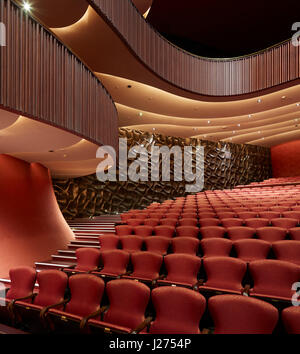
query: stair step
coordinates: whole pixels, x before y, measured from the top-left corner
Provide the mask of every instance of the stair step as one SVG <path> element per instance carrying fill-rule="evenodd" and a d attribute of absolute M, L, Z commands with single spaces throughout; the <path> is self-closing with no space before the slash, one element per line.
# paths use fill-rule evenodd
<path fill-rule="evenodd" d="M 58 255 L 60 255 L 73 256 L 71 255 L 75 256 L 75 254 L 76 254 L 74 250 L 59 250 L 57 251 Z"/>
<path fill-rule="evenodd" d="M 92 235 L 94 236 L 88 235 L 75 235 L 75 239 L 78 240 L 88 240 L 92 241 L 93 240 L 97 240 L 98 242 L 99 236 L 97 235 Z"/>
<path fill-rule="evenodd" d="M 91 241 L 75 240 L 71 240 L 72 241 L 69 243 L 73 244 L 77 244 L 82 245 L 80 244 L 91 245 L 95 245 L 95 246 L 99 245 L 99 241 Z"/>
<path fill-rule="evenodd" d="M 76 259 L 76 256 L 72 256 L 56 255 L 52 255 L 52 259 L 54 260 L 63 261 L 76 261 L 77 257 Z"/>
<path fill-rule="evenodd" d="M 83 245 L 69 244 L 68 247 L 70 250 L 75 250 L 79 248 L 91 248 L 100 249 L 100 246 L 99 245 L 97 246 Z"/>
<path fill-rule="evenodd" d="M 58 269 L 68 267 L 69 267 L 77 264 L 73 262 L 65 262 L 59 261 L 59 262 L 51 260 L 50 261 L 42 262 L 35 262 L 35 267 L 36 265 L 37 270 L 52 269 Z"/>

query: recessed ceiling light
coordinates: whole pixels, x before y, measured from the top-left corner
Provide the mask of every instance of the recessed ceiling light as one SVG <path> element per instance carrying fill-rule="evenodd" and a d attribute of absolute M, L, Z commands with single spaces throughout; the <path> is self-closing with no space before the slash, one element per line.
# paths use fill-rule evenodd
<path fill-rule="evenodd" d="M 153 131 L 157 130 L 155 129 L 157 128 L 152 128 Z"/>
<path fill-rule="evenodd" d="M 239 127 L 242 125 L 240 123 L 236 125 Z"/>
<path fill-rule="evenodd" d="M 283 96 L 280 98 L 285 99 L 286 99 L 286 96 Z"/>
<path fill-rule="evenodd" d="M 235 131 L 232 131 L 233 134 L 235 134 Z"/>
<path fill-rule="evenodd" d="M 206 122 L 209 124 L 212 122 L 209 120 Z"/>
<path fill-rule="evenodd" d="M 300 105 L 300 103 L 297 103 L 296 106 L 299 107 Z"/>
<path fill-rule="evenodd" d="M 252 116 L 252 114 L 249 114 L 248 117 L 251 118 Z"/>
<path fill-rule="evenodd" d="M 139 116 L 142 117 L 143 115 L 143 113 L 141 112 L 139 112 Z"/>
<path fill-rule="evenodd" d="M 263 102 L 262 101 L 260 98 L 256 101 L 259 103 Z"/>
<path fill-rule="evenodd" d="M 31 5 L 27 2 L 23 2 L 23 9 L 28 12 L 31 10 Z"/>
<path fill-rule="evenodd" d="M 258 131 L 258 134 L 262 133 L 260 132 L 262 131 Z"/>

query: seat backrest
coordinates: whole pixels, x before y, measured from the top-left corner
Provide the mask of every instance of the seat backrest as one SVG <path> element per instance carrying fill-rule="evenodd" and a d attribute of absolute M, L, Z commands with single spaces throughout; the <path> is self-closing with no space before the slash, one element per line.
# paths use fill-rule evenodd
<path fill-rule="evenodd" d="M 120 239 L 121 246 L 123 250 L 130 252 L 136 251 L 140 251 L 142 247 L 143 243 L 143 238 L 139 236 L 129 235 L 131 236 L 121 236 Z"/>
<path fill-rule="evenodd" d="M 297 219 L 299 222 L 300 218 L 300 211 L 286 211 L 288 212 L 283 212 L 282 215 L 284 217 L 295 219 Z"/>
<path fill-rule="evenodd" d="M 231 295 L 227 294 L 225 295 L 221 295 L 210 297 L 208 301 L 208 308 L 213 320 L 215 328 L 214 331 L 215 334 L 271 334 L 273 331 L 278 321 L 279 314 L 277 309 L 272 305 L 264 301 L 253 298 L 240 295 Z"/>
<path fill-rule="evenodd" d="M 11 281 L 10 288 L 7 293 L 6 296 L 7 299 L 13 299 L 20 298 L 28 296 L 32 294 L 36 278 L 36 270 L 32 267 L 24 266 L 20 266 L 9 270 L 9 276 Z"/>
<path fill-rule="evenodd" d="M 99 242 L 101 251 L 106 250 L 118 249 L 119 240 L 119 236 L 113 235 L 102 235 L 100 236 L 99 237 Z"/>
<path fill-rule="evenodd" d="M 115 227 L 116 233 L 117 235 L 122 236 L 124 235 L 128 235 L 132 234 L 133 230 L 133 227 L 129 225 L 119 225 Z"/>
<path fill-rule="evenodd" d="M 195 228 L 198 224 L 198 219 L 196 218 L 181 218 L 183 219 L 179 219 L 179 225 L 182 226 L 195 226 Z"/>
<path fill-rule="evenodd" d="M 144 225 L 150 226 L 154 227 L 158 225 L 160 220 L 155 218 L 149 218 L 144 220 Z"/>
<path fill-rule="evenodd" d="M 132 227 L 139 226 L 139 225 L 143 225 L 144 221 L 143 219 L 135 218 L 131 218 L 133 219 L 128 219 L 127 222 L 128 225 Z"/>
<path fill-rule="evenodd" d="M 252 238 L 255 234 L 255 229 L 251 227 L 235 226 L 236 227 L 231 227 L 227 228 L 227 233 L 229 238 L 233 241 L 243 239 L 248 239 Z"/>
<path fill-rule="evenodd" d="M 101 302 L 103 296 L 105 285 L 104 281 L 101 278 L 91 274 L 78 274 L 72 275 L 69 279 L 69 285 L 71 296 L 71 300 L 67 304 L 64 311 L 78 316 L 84 317 L 96 311 L 100 308 Z"/>
<path fill-rule="evenodd" d="M 158 287 L 152 291 L 151 295 L 156 315 L 155 321 L 150 325 L 150 334 L 200 334 L 199 325 L 206 306 L 206 301 L 203 295 L 198 292 L 189 289 L 178 287 Z"/>
<path fill-rule="evenodd" d="M 116 325 L 132 329 L 134 329 L 145 320 L 145 311 L 150 298 L 150 291 L 149 287 L 142 283 L 132 280 L 118 279 L 107 282 L 106 291 L 109 302 L 109 309 L 104 315 L 104 321 Z"/>
<path fill-rule="evenodd" d="M 141 226 L 137 226 L 133 228 L 134 234 L 138 236 L 144 237 L 151 236 L 153 232 L 153 227 L 145 225 Z"/>
<path fill-rule="evenodd" d="M 129 262 L 130 256 L 128 252 L 121 250 L 107 250 L 109 251 L 105 251 L 101 252 L 101 259 L 103 264 L 103 268 L 101 272 L 103 273 L 107 272 L 115 274 L 122 274 L 126 272 L 126 269 Z"/>
<path fill-rule="evenodd" d="M 216 226 L 220 226 L 221 221 L 219 221 L 221 220 L 215 217 L 211 218 L 201 218 L 199 219 L 199 223 L 200 227 Z"/>
<path fill-rule="evenodd" d="M 238 258 L 239 258 L 247 262 L 255 260 L 263 259 L 267 258 L 268 255 L 271 248 L 271 244 L 268 242 L 262 240 L 254 239 L 242 239 L 235 241 L 233 245 L 237 253 Z"/>
<path fill-rule="evenodd" d="M 250 219 L 245 219 L 245 225 L 252 228 L 256 228 L 265 227 L 269 225 L 270 224 L 270 220 L 269 219 L 261 218 L 252 218 Z"/>
<path fill-rule="evenodd" d="M 89 271 L 97 269 L 99 265 L 100 259 L 100 250 L 92 248 L 78 248 L 76 251 L 77 264 L 75 268 L 75 270 L 84 271 Z"/>
<path fill-rule="evenodd" d="M 46 306 L 60 302 L 64 299 L 64 297 L 68 281 L 68 277 L 66 273 L 58 270 L 43 270 L 37 274 L 37 281 L 39 285 L 39 291 L 37 295 L 34 300 L 34 304 L 41 306 Z"/>
<path fill-rule="evenodd" d="M 196 256 L 185 254 L 181 254 L 170 254 L 165 256 L 164 260 L 167 272 L 166 280 L 170 281 L 190 283 L 192 285 L 197 282 L 197 278 L 201 265 L 201 259 Z"/>
<path fill-rule="evenodd" d="M 177 237 L 172 239 L 172 245 L 173 253 L 183 253 L 187 254 L 196 255 L 198 251 L 199 245 L 199 240 L 193 237 Z"/>
<path fill-rule="evenodd" d="M 297 219 L 285 218 L 276 218 L 271 220 L 272 225 L 276 227 L 281 227 L 287 229 L 289 229 L 297 226 L 298 225 L 298 221 Z"/>
<path fill-rule="evenodd" d="M 242 226 L 244 221 L 242 219 L 236 218 L 224 218 L 226 219 L 222 219 L 221 222 L 223 226 L 224 227 L 226 228 L 236 226 Z"/>
<path fill-rule="evenodd" d="M 161 219 L 160 221 L 160 225 L 164 225 L 171 226 L 175 227 L 178 221 L 177 218 L 164 218 L 166 219 Z"/>
<path fill-rule="evenodd" d="M 176 228 L 176 235 L 180 237 L 191 237 L 198 238 L 199 230 L 199 228 L 195 226 L 180 226 Z"/>
<path fill-rule="evenodd" d="M 223 219 L 234 218 L 237 216 L 235 212 L 231 212 L 229 211 L 227 212 L 218 212 L 217 215 L 219 219 Z"/>
<path fill-rule="evenodd" d="M 206 274 L 206 279 L 205 286 L 217 287 L 222 289 L 226 289 L 240 292 L 242 289 L 242 281 L 244 277 L 247 267 L 246 262 L 242 261 L 242 260 L 230 257 L 208 257 L 203 259 L 203 264 Z"/>
<path fill-rule="evenodd" d="M 156 279 L 159 275 L 163 260 L 163 256 L 157 253 L 145 251 L 141 252 L 136 252 L 132 254 L 131 259 L 133 267 L 133 272 L 131 276 L 142 277 L 144 277 L 150 279 Z"/>
<path fill-rule="evenodd" d="M 300 243 L 299 241 L 291 240 L 286 240 L 282 241 L 278 241 L 273 243 L 272 246 L 276 259 L 291 262 L 300 265 Z"/>
<path fill-rule="evenodd" d="M 217 237 L 222 238 L 225 236 L 226 230 L 224 227 L 218 226 L 205 226 L 207 227 L 202 227 L 200 228 L 200 232 L 202 239 L 205 238 L 215 238 Z"/>
<path fill-rule="evenodd" d="M 229 240 L 224 238 L 205 238 L 207 239 L 202 239 L 200 242 L 203 253 L 203 257 L 220 256 L 229 256 L 232 246 L 232 241 Z"/>
<path fill-rule="evenodd" d="M 205 212 L 199 212 L 199 219 L 212 218 L 216 218 L 216 214 L 214 212 L 210 211 L 211 212 L 207 212 L 203 211 Z"/>
<path fill-rule="evenodd" d="M 290 228 L 288 232 L 289 232 L 290 237 L 294 240 L 296 240 L 300 241 L 300 228 L 298 227 L 294 227 L 296 228 Z"/>
<path fill-rule="evenodd" d="M 294 292 L 292 289 L 292 285 L 300 280 L 300 267 L 292 263 L 284 261 L 276 260 L 257 260 L 249 263 L 249 268 L 250 274 L 254 282 L 253 291 L 255 293 L 263 294 L 270 297 L 275 296 L 291 299 Z"/>
<path fill-rule="evenodd" d="M 175 230 L 175 227 L 171 226 L 163 225 L 159 226 L 154 227 L 154 231 L 155 235 L 167 237 L 172 238 L 174 234 Z"/>
<path fill-rule="evenodd" d="M 273 242 L 283 240 L 285 239 L 287 233 L 285 229 L 284 228 L 276 227 L 261 227 L 263 228 L 258 228 L 256 231 L 256 235 L 257 235 L 259 239 L 269 242 Z"/>
<path fill-rule="evenodd" d="M 292 306 L 290 307 L 284 308 L 281 314 L 282 321 L 284 325 L 285 329 L 288 334 L 300 334 L 300 307 L 298 306 Z"/>
<path fill-rule="evenodd" d="M 158 253 L 163 255 L 166 254 L 171 241 L 170 238 L 168 238 L 161 236 L 157 236 L 153 237 L 147 238 L 145 240 L 146 249 L 151 252 Z"/>
<path fill-rule="evenodd" d="M 279 213 L 281 212 L 271 211 L 264 211 L 259 213 L 260 217 L 260 218 L 264 218 L 270 220 L 274 218 L 279 218 L 281 214 Z"/>

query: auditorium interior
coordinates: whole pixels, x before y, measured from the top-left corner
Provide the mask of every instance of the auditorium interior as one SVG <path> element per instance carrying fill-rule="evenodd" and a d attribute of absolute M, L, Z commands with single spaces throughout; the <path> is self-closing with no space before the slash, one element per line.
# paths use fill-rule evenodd
<path fill-rule="evenodd" d="M 286 0 L 285 4 L 254 0 L 248 5 L 236 0 L 226 2 L 189 0 L 0 0 L 0 334 L 141 334 L 169 335 L 260 334 L 300 334 L 300 2 Z"/>

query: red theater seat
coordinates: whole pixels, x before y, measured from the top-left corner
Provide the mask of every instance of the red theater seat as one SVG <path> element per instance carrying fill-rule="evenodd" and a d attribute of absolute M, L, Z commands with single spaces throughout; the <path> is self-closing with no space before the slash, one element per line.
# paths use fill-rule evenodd
<path fill-rule="evenodd" d="M 259 214 L 260 218 L 262 218 L 270 220 L 275 218 L 279 218 L 281 214 L 280 212 L 270 211 L 266 211 L 264 212 L 260 212 Z"/>
<path fill-rule="evenodd" d="M 150 291 L 149 287 L 142 283 L 127 279 L 120 279 L 116 280 L 113 280 L 107 283 L 106 290 L 109 302 L 109 306 L 106 312 L 99 310 L 95 317 L 99 316 L 100 312 L 104 313 L 101 320 L 90 316 L 85 318 L 84 321 L 92 332 L 103 332 L 107 333 L 111 332 L 116 333 L 130 333 L 136 329 L 139 325 L 145 321 L 145 313 L 150 297 Z"/>
<path fill-rule="evenodd" d="M 174 228 L 177 224 L 178 220 L 176 219 L 164 218 L 166 219 L 161 219 L 160 224 L 161 225 L 173 226 Z"/>
<path fill-rule="evenodd" d="M 210 257 L 206 258 L 203 258 L 203 264 L 206 274 L 206 280 L 203 285 L 200 286 L 199 291 L 214 291 L 220 292 L 241 294 L 243 290 L 242 280 L 243 280 L 247 267 L 247 263 L 242 260 L 230 257 Z"/>
<path fill-rule="evenodd" d="M 17 318 L 21 318 L 23 322 L 34 316 L 39 318 L 40 312 L 44 309 L 49 309 L 49 307 L 54 305 L 58 307 L 62 308 L 66 301 L 64 297 L 68 282 L 68 278 L 67 274 L 61 271 L 57 270 L 45 270 L 37 273 L 37 281 L 39 285 L 39 289 L 38 294 L 34 295 L 32 303 L 21 301 L 16 301 L 12 309 L 15 314 Z"/>
<path fill-rule="evenodd" d="M 131 253 L 140 251 L 142 248 L 143 242 L 143 238 L 139 236 L 129 235 L 131 236 L 122 236 L 120 237 L 121 249 L 125 251 Z"/>
<path fill-rule="evenodd" d="M 232 247 L 232 243 L 230 240 L 222 238 L 205 238 L 207 239 L 202 239 L 200 243 L 203 253 L 203 257 L 228 256 L 229 256 Z"/>
<path fill-rule="evenodd" d="M 177 237 L 172 239 L 172 245 L 173 253 L 183 253 L 187 254 L 196 255 L 198 252 L 199 244 L 199 240 L 193 237 Z"/>
<path fill-rule="evenodd" d="M 158 225 L 160 221 L 160 219 L 149 218 L 144 220 L 144 224 L 145 226 L 149 226 L 154 227 Z"/>
<path fill-rule="evenodd" d="M 236 213 L 232 212 L 218 212 L 217 214 L 218 218 L 222 220 L 223 219 L 237 218 L 235 217 L 237 216 Z"/>
<path fill-rule="evenodd" d="M 285 239 L 287 232 L 285 229 L 278 227 L 261 227 L 263 228 L 258 228 L 256 231 L 256 233 L 259 239 L 269 242 L 273 242 L 283 240 Z"/>
<path fill-rule="evenodd" d="M 288 212 L 283 212 L 282 215 L 283 217 L 288 218 L 295 219 L 299 221 L 300 219 L 300 211 L 286 211 Z"/>
<path fill-rule="evenodd" d="M 100 249 L 101 251 L 108 250 L 117 249 L 119 244 L 119 236 L 109 235 L 100 235 L 99 238 Z"/>
<path fill-rule="evenodd" d="M 224 237 L 226 233 L 226 229 L 224 227 L 216 226 L 209 226 L 205 227 L 201 227 L 200 229 L 200 232 L 202 239 L 207 238 L 215 238 L 217 237 L 222 238 Z"/>
<path fill-rule="evenodd" d="M 98 272 L 93 273 L 102 277 L 116 277 L 122 275 L 126 273 L 127 266 L 129 262 L 130 256 L 128 252 L 121 250 L 110 250 L 101 252 L 101 259 L 103 266 L 101 270 Z"/>
<path fill-rule="evenodd" d="M 276 259 L 289 262 L 294 263 L 300 266 L 300 243 L 299 241 L 289 240 L 285 240 L 283 241 L 278 241 L 273 243 L 272 246 Z"/>
<path fill-rule="evenodd" d="M 181 226 L 176 228 L 176 235 L 179 237 L 191 237 L 198 238 L 199 232 L 199 228 L 194 226 Z"/>
<path fill-rule="evenodd" d="M 119 225 L 115 227 L 116 233 L 119 236 L 124 236 L 129 235 L 133 233 L 133 227 L 128 225 Z"/>
<path fill-rule="evenodd" d="M 190 212 L 183 211 L 182 215 L 181 213 L 181 218 L 184 219 L 197 219 L 197 214 L 195 211 L 194 213 Z"/>
<path fill-rule="evenodd" d="M 182 218 L 184 219 L 179 219 L 178 223 L 179 223 L 180 226 L 195 226 L 195 228 L 198 224 L 198 219 L 196 218 Z"/>
<path fill-rule="evenodd" d="M 131 259 L 133 267 L 133 271 L 129 274 L 122 277 L 128 279 L 136 279 L 141 281 L 150 282 L 154 280 L 158 279 L 160 271 L 163 261 L 163 256 L 157 253 L 149 252 L 137 252 L 131 255 Z"/>
<path fill-rule="evenodd" d="M 77 265 L 73 268 L 64 268 L 63 270 L 66 272 L 78 273 L 79 272 L 88 272 L 92 271 L 97 270 L 99 265 L 100 259 L 100 250 L 92 248 L 78 248 L 76 251 Z M 108 237 L 110 236 L 105 236 Z"/>
<path fill-rule="evenodd" d="M 96 276 L 89 274 L 79 274 L 71 276 L 69 279 L 70 299 L 63 309 L 59 309 L 54 306 L 43 311 L 41 315 L 52 330 L 61 331 L 65 333 L 71 333 L 74 331 L 79 331 L 80 327 L 83 327 L 85 322 L 83 321 L 84 317 L 93 314 L 98 311 L 100 311 L 100 307 L 105 287 L 103 280 Z"/>
<path fill-rule="evenodd" d="M 300 267 L 292 263 L 278 260 L 257 260 L 249 263 L 249 271 L 254 283 L 253 288 L 249 290 L 250 296 L 288 301 L 290 302 L 294 293 L 291 286 L 300 279 Z"/>
<path fill-rule="evenodd" d="M 298 224 L 298 220 L 289 218 L 276 218 L 271 220 L 272 225 L 276 227 L 280 227 L 286 229 L 288 229 L 296 227 Z"/>
<path fill-rule="evenodd" d="M 223 226 L 223 227 L 227 228 L 237 226 L 242 226 L 243 224 L 243 220 L 238 218 L 228 218 L 226 219 L 222 219 L 221 222 Z"/>
<path fill-rule="evenodd" d="M 271 222 L 267 219 L 263 218 L 253 218 L 251 219 L 245 219 L 245 225 L 251 228 L 255 228 L 254 229 L 268 226 L 270 223 Z"/>
<path fill-rule="evenodd" d="M 294 240 L 296 240 L 300 241 L 300 228 L 298 227 L 293 228 L 289 229 L 289 233 L 290 237 Z"/>
<path fill-rule="evenodd" d="M 257 217 L 257 213 L 256 212 L 246 211 L 244 212 L 238 212 L 238 216 L 239 218 L 244 220 L 246 219 L 255 218 Z"/>
<path fill-rule="evenodd" d="M 268 242 L 262 240 L 252 239 L 242 239 L 234 242 L 234 247 L 237 253 L 238 258 L 248 262 L 256 260 L 266 259 L 268 255 L 271 248 L 271 244 Z"/>
<path fill-rule="evenodd" d="M 209 218 L 207 219 L 215 218 L 216 216 L 217 215 L 213 212 L 200 212 L 199 215 L 199 219 L 205 219 Z"/>
<path fill-rule="evenodd" d="M 221 222 L 219 219 L 215 218 L 202 218 L 204 219 L 199 219 L 199 224 L 201 227 L 214 226 L 219 226 Z"/>
<path fill-rule="evenodd" d="M 208 303 L 208 308 L 214 323 L 214 334 L 272 334 L 278 321 L 279 316 L 278 311 L 274 306 L 261 300 L 240 295 L 231 295 L 228 294 L 224 295 L 220 295 L 209 298 Z"/>
<path fill-rule="evenodd" d="M 160 226 L 158 226 L 154 227 L 154 234 L 158 236 L 161 236 L 171 238 L 174 236 L 175 231 L 175 227 L 164 225 Z"/>
<path fill-rule="evenodd" d="M 285 329 L 288 334 L 300 334 L 300 307 L 298 306 L 292 306 L 284 309 L 281 314 L 282 321 L 284 325 Z"/>
<path fill-rule="evenodd" d="M 156 237 L 147 238 L 145 239 L 145 243 L 147 251 L 157 253 L 163 255 L 165 255 L 167 252 L 171 241 L 170 238 L 159 236 L 154 236 Z"/>
<path fill-rule="evenodd" d="M 145 225 L 141 226 L 137 226 L 133 228 L 134 233 L 136 236 L 147 237 L 152 235 L 153 231 L 153 227 Z"/>
<path fill-rule="evenodd" d="M 200 334 L 199 324 L 205 310 L 206 304 L 205 298 L 197 292 L 189 289 L 169 287 L 161 287 L 153 290 L 151 295 L 156 315 L 155 319 L 150 326 L 149 333 L 154 334 Z"/>
<path fill-rule="evenodd" d="M 141 225 L 145 222 L 144 221 L 143 219 L 132 218 L 134 219 L 129 219 L 127 220 L 127 224 L 133 227 L 140 225 Z"/>
<path fill-rule="evenodd" d="M 201 259 L 198 257 L 186 254 L 172 254 L 165 256 L 164 261 L 167 271 L 167 275 L 164 279 L 156 281 L 158 285 L 176 285 L 188 287 L 197 287 L 198 280 L 197 276 L 200 269 L 201 263 Z"/>
<path fill-rule="evenodd" d="M 248 239 L 253 238 L 253 237 L 255 234 L 255 229 L 251 227 L 247 227 L 237 226 L 235 227 L 231 227 L 227 228 L 227 233 L 229 238 L 233 241 L 244 239 Z"/>

